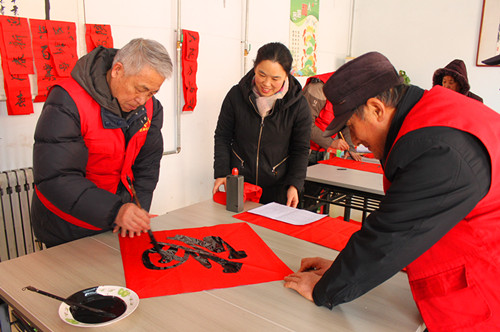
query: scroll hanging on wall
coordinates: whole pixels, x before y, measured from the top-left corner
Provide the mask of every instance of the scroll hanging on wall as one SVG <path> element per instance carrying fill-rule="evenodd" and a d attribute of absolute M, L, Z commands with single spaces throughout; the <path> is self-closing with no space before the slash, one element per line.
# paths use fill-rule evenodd
<path fill-rule="evenodd" d="M 54 60 L 56 71 L 59 76 L 64 77 L 69 77 L 72 70 L 78 59 L 77 51 L 76 30 L 76 24 L 73 22 L 56 21 L 48 20 L 46 22 L 49 44 L 49 48 Z"/>
<path fill-rule="evenodd" d="M 49 49 L 49 42 L 47 29 L 45 20 L 33 19 L 29 19 L 32 36 L 33 52 L 37 74 L 37 95 L 35 98 L 34 102 L 44 102 L 46 99 L 51 87 L 59 82 L 63 78 L 57 74 L 55 67 L 55 63 Z"/>
<path fill-rule="evenodd" d="M 198 32 L 187 30 L 183 30 L 182 64 L 182 74 L 184 97 L 185 104 L 183 107 L 182 111 L 193 111 L 197 103 L 197 91 L 198 89 L 196 84 L 197 60 L 199 49 L 199 36 Z"/>
<path fill-rule="evenodd" d="M 7 98 L 7 111 L 9 115 L 20 115 L 33 113 L 33 107 L 30 84 L 28 75 L 34 73 L 33 62 L 33 54 L 31 46 L 31 37 L 29 29 L 28 20 L 25 18 L 6 16 L 0 16 L 0 25 L 1 29 L 0 38 L 0 48 L 4 81 L 4 87 Z"/>
<path fill-rule="evenodd" d="M 290 0 L 290 31 L 289 35 L 290 43 L 290 50 L 293 56 L 292 73 L 295 76 L 314 76 L 317 72 L 317 58 L 316 54 L 317 44 L 317 33 L 319 18 L 319 0 Z"/>
<path fill-rule="evenodd" d="M 102 24 L 86 24 L 86 33 L 85 37 L 86 41 L 87 51 L 89 53 L 98 46 L 102 46 L 108 48 L 113 48 L 113 42 L 111 30 L 111 26 Z"/>

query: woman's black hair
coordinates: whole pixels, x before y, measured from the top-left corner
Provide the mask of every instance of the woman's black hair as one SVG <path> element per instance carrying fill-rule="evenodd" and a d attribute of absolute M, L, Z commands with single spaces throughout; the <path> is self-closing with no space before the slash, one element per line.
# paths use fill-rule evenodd
<path fill-rule="evenodd" d="M 284 45 L 278 42 L 272 42 L 262 46 L 257 52 L 257 56 L 254 62 L 254 68 L 261 62 L 265 60 L 270 60 L 270 61 L 279 63 L 287 74 L 290 73 L 292 65 L 293 59 L 291 53 L 288 48 Z"/>

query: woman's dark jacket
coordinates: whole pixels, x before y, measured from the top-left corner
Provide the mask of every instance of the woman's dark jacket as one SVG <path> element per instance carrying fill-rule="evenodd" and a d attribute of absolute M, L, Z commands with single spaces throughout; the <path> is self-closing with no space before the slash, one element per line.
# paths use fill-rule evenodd
<path fill-rule="evenodd" d="M 301 91 L 301 85 L 293 76 L 289 75 L 289 89 L 284 98 L 276 101 L 268 116 L 262 118 L 258 111 L 255 96 L 252 90 L 252 81 L 254 77 L 253 69 L 240 80 L 239 84 L 233 86 L 224 99 L 215 132 L 214 178 L 224 177 L 231 173 L 232 168 L 238 168 L 239 174 L 244 176 L 245 181 L 263 187 L 263 199 L 266 195 L 266 191 L 271 192 L 280 191 L 280 198 L 260 200 L 263 204 L 269 201 L 275 201 L 283 203 L 283 193 L 291 185 L 295 186 L 300 193 L 303 187 L 308 160 L 311 120 L 309 106 Z"/>
<path fill-rule="evenodd" d="M 103 230 L 97 231 L 76 226 L 60 218 L 45 207 L 34 193 L 32 207 L 32 221 L 36 237 L 47 245 L 52 246 L 111 229 L 119 209 L 125 202 L 131 202 L 130 194 L 121 182 L 115 194 L 97 187 L 93 182 L 85 178 L 88 153 L 81 131 L 79 112 L 75 103 L 66 90 L 56 85 L 51 91 L 45 103 L 36 127 L 33 153 L 34 181 L 37 188 L 49 201 L 62 211 Z M 117 50 L 99 47 L 79 60 L 72 72 L 72 77 L 99 103 L 103 125 L 112 129 L 122 128 L 126 143 L 144 124 L 141 119 L 147 114 L 143 106 L 129 113 L 122 113 L 116 99 L 112 97 L 106 79 L 106 72 L 110 67 Z M 158 181 L 160 162 L 163 151 L 163 141 L 161 131 L 163 120 L 163 108 L 160 102 L 153 97 L 153 116 L 146 140 L 135 160 L 132 169 L 135 178 L 134 186 L 143 209 L 149 210 L 152 199 L 152 195 Z"/>

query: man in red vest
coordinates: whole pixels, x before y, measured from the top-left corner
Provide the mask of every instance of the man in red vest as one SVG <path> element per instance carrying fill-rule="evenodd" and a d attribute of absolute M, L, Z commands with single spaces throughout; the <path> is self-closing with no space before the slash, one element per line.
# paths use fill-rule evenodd
<path fill-rule="evenodd" d="M 36 127 L 33 155 L 33 164 L 35 188 L 32 205 L 32 222 L 36 237 L 48 247 L 110 230 L 132 237 L 150 229 L 150 216 L 148 212 L 159 175 L 160 162 L 163 151 L 163 141 L 161 131 L 163 120 L 163 109 L 161 104 L 154 96 L 166 78 L 170 77 L 172 72 L 172 62 L 165 48 L 159 42 L 143 39 L 134 39 L 120 50 L 98 47 L 78 61 L 71 73 L 71 77 L 52 88 L 46 101 Z M 130 186 L 132 181 L 142 209 L 135 205 Z"/>
<path fill-rule="evenodd" d="M 415 86 L 405 85 L 388 59 L 378 52 L 372 52 L 361 56 L 339 68 L 324 86 L 324 93 L 333 106 L 335 118 L 325 131 L 325 135 L 331 135 L 348 126 L 354 144 L 363 144 L 371 150 L 384 167 L 384 187 L 386 195 L 377 211 L 371 213 L 334 261 L 321 258 L 303 258 L 299 271 L 285 278 L 285 287 L 292 288 L 314 303 L 330 308 L 359 297 L 406 267 L 410 285 L 415 302 L 429 331 L 500 331 L 500 301 L 498 281 L 500 277 L 500 146 L 500 114 L 477 101 L 437 85 L 428 91 Z"/>
<path fill-rule="evenodd" d="M 335 150 L 351 150 L 347 155 L 358 161 L 361 161 L 361 156 L 355 152 L 355 149 L 350 140 L 349 130 L 345 129 L 342 134 L 346 140 L 341 139 L 340 135 L 335 136 L 337 133 L 330 137 L 325 137 L 323 134 L 329 123 L 333 120 L 334 116 L 331 103 L 327 99 L 323 92 L 323 87 L 326 82 L 333 73 L 329 73 L 321 74 L 308 78 L 303 89 L 303 93 L 310 107 L 312 119 L 310 146 L 309 165 L 313 165 L 324 159 L 326 152 L 329 148 Z"/>

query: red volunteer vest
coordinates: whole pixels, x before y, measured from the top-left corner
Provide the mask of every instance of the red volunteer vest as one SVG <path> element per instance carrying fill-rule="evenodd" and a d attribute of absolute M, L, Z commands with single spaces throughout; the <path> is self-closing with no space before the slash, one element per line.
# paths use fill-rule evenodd
<path fill-rule="evenodd" d="M 406 268 L 414 299 L 427 326 L 430 331 L 500 331 L 500 173 L 500 115 L 477 101 L 459 95 L 440 86 L 437 86 L 425 92 L 423 97 L 407 115 L 395 141 L 409 132 L 420 128 L 434 126 L 444 126 L 458 129 L 476 136 L 485 146 L 490 156 L 492 168 L 490 191 L 467 216 L 434 245 Z M 389 181 L 384 176 L 384 190 L 387 191 L 390 185 Z"/>
<path fill-rule="evenodd" d="M 315 125 L 319 128 L 324 132 L 328 125 L 333 121 L 334 117 L 333 108 L 331 103 L 326 99 L 326 104 L 320 112 L 318 116 L 315 120 Z M 333 72 L 331 72 L 310 77 L 306 82 L 306 86 L 310 82 L 312 78 L 316 78 L 320 80 L 324 83 L 329 79 Z M 322 148 L 312 140 L 310 142 L 310 149 L 317 151 L 326 151 Z"/>
<path fill-rule="evenodd" d="M 121 128 L 113 129 L 105 129 L 102 124 L 101 107 L 72 77 L 58 84 L 66 90 L 74 101 L 78 109 L 80 117 L 81 133 L 88 151 L 88 160 L 86 168 L 86 178 L 94 183 L 97 187 L 108 191 L 112 193 L 116 193 L 120 180 L 130 192 L 126 176 L 133 180 L 132 166 L 140 150 L 144 144 L 150 127 L 153 113 L 153 106 L 151 98 L 145 104 L 148 119 L 144 126 L 126 144 L 124 135 Z M 50 202 L 37 190 L 37 194 L 44 206 L 61 218 L 79 227 L 96 230 L 101 230 L 62 211 Z"/>

